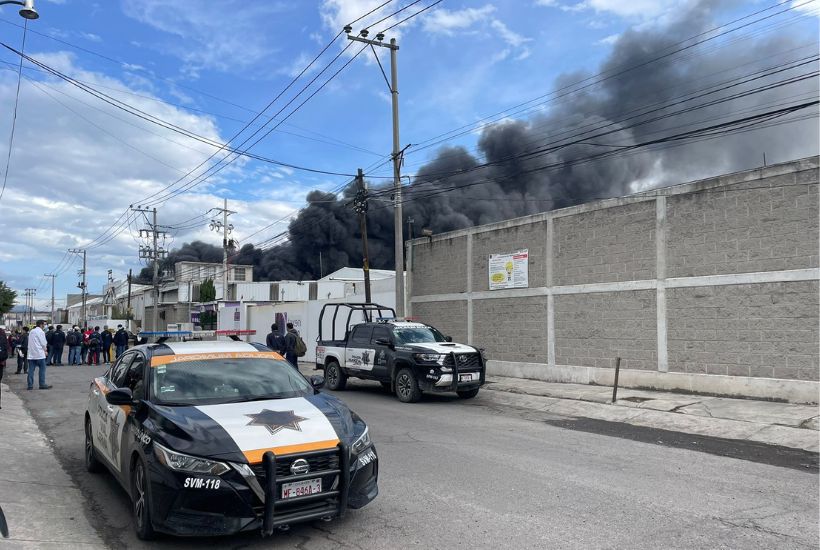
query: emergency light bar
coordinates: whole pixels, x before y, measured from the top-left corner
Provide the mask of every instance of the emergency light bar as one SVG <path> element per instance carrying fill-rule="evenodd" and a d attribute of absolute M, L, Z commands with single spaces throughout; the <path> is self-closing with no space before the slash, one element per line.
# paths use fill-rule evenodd
<path fill-rule="evenodd" d="M 189 336 L 194 333 L 191 331 L 142 331 L 137 334 L 138 337 L 174 337 Z"/>

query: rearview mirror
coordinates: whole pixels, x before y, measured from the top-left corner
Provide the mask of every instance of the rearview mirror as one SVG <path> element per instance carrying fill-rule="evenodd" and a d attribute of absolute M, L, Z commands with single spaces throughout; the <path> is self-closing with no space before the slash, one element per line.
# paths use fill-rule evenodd
<path fill-rule="evenodd" d="M 312 375 L 309 380 L 311 385 L 314 389 L 319 389 L 323 387 L 325 383 L 325 378 L 321 375 Z"/>
<path fill-rule="evenodd" d="M 109 404 L 119 406 L 129 406 L 134 404 L 134 400 L 132 392 L 129 388 L 124 387 L 113 390 L 106 394 L 106 400 Z"/>

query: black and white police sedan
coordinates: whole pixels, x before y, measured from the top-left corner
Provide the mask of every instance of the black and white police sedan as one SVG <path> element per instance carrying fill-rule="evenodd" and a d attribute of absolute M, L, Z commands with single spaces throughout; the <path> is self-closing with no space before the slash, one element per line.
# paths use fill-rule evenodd
<path fill-rule="evenodd" d="M 365 423 L 340 400 L 317 390 L 323 383 L 322 377 L 305 378 L 279 355 L 258 344 L 216 341 L 140 345 L 124 353 L 106 374 L 92 381 L 84 422 L 86 468 L 93 473 L 106 465 L 131 496 L 135 528 L 139 538 L 150 539 L 156 531 L 180 536 L 221 535 L 261 528 L 264 535 L 292 523 L 339 517 L 349 508 L 361 508 L 377 496 L 378 459 Z"/>

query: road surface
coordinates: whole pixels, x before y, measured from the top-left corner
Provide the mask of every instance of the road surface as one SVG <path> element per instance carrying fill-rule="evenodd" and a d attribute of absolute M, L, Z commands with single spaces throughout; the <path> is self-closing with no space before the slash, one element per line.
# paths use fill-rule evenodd
<path fill-rule="evenodd" d="M 51 441 L 63 466 L 82 489 L 86 516 L 112 548 L 199 548 L 207 544 L 222 548 L 332 549 L 339 548 L 377 549 L 426 548 L 457 549 L 496 548 L 818 548 L 818 471 L 743 460 L 659 444 L 663 437 L 629 438 L 628 430 L 608 429 L 606 435 L 568 428 L 573 423 L 565 418 L 545 418 L 497 408 L 485 394 L 468 403 L 449 396 L 426 397 L 420 404 L 403 405 L 375 384 L 351 381 L 351 389 L 337 393 L 367 421 L 380 458 L 380 496 L 371 504 L 336 521 L 295 526 L 289 531 L 264 540 L 254 533 L 223 539 L 189 540 L 164 537 L 150 546 L 134 538 L 127 495 L 109 474 L 91 475 L 84 471 L 82 422 L 89 381 L 105 367 L 49 368 L 50 391 L 26 391 L 22 376 L 5 376 Z"/>

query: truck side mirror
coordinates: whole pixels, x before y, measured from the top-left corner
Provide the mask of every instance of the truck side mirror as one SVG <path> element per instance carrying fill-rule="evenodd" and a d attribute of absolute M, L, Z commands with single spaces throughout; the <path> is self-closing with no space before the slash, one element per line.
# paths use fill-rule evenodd
<path fill-rule="evenodd" d="M 445 340 L 448 342 L 452 342 L 452 337 L 450 336 L 445 336 Z"/>

